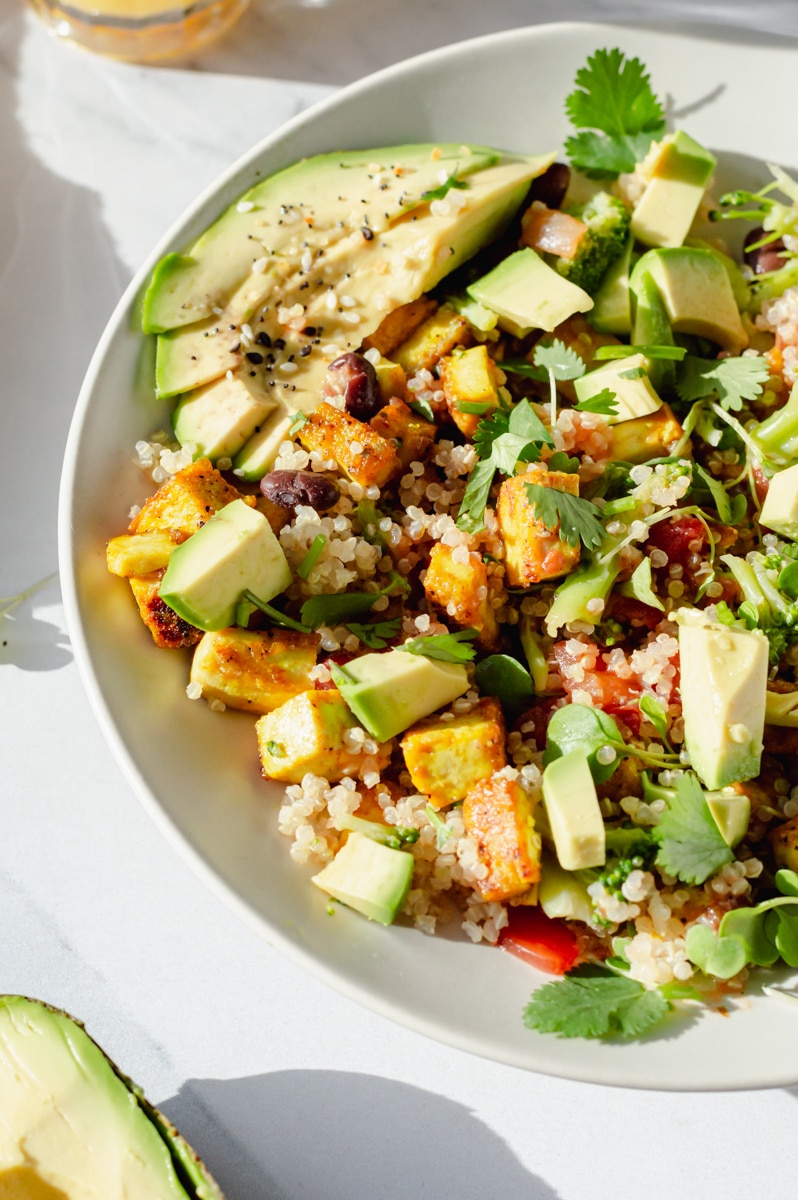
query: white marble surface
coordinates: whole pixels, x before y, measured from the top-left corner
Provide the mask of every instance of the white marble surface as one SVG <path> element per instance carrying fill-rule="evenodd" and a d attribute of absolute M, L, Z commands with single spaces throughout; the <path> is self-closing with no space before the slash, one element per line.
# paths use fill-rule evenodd
<path fill-rule="evenodd" d="M 50 584 L 0 627 L 0 793 L 4 815 L 0 857 L 0 990 L 39 996 L 82 1017 L 93 1034 L 198 1146 L 231 1200 L 411 1200 L 418 1198 L 573 1200 L 672 1196 L 674 1179 L 682 1196 L 787 1196 L 798 1181 L 794 1137 L 798 1089 L 709 1097 L 614 1091 L 528 1075 L 438 1046 L 362 1010 L 299 971 L 235 919 L 192 875 L 141 810 L 100 737 L 72 660 L 56 584 Z M 530 21 L 585 17 L 662 23 L 666 11 L 641 0 L 626 5 L 517 0 L 334 0 L 328 7 L 260 0 L 228 41 L 192 64 L 166 69 L 128 67 L 96 60 L 53 43 L 13 0 L 0 0 L 0 448 L 0 597 L 54 571 L 57 480 L 64 441 L 80 379 L 104 322 L 136 265 L 184 205 L 238 153 L 329 88 L 432 45 Z M 798 35 L 798 4 L 715 3 L 668 4 L 668 19 L 745 24 L 753 36 Z"/>

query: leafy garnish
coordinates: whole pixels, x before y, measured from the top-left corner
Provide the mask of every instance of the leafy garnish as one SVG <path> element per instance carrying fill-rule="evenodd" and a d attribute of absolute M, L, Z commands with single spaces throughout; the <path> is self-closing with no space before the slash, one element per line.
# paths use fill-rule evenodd
<path fill-rule="evenodd" d="M 475 649 L 470 643 L 479 635 L 476 629 L 466 629 L 451 633 L 417 637 L 402 644 L 398 649 L 444 662 L 462 663 L 472 660 L 475 655 Z"/>
<path fill-rule="evenodd" d="M 658 866 L 666 872 L 686 883 L 701 884 L 725 864 L 733 860 L 734 854 L 724 840 L 710 810 L 700 783 L 694 774 L 686 772 L 675 783 L 675 793 L 661 817 L 656 830 L 660 845 L 656 861 Z"/>
<path fill-rule="evenodd" d="M 532 379 L 543 383 L 547 377 L 547 371 L 534 365 L 525 359 L 504 359 L 499 364 L 502 370 L 506 373 L 518 374 L 523 377 Z"/>
<path fill-rule="evenodd" d="M 447 822 L 443 820 L 431 804 L 427 804 L 424 811 L 428 819 L 436 832 L 436 849 L 441 850 L 452 835 L 452 831 Z"/>
<path fill-rule="evenodd" d="M 731 500 L 723 484 L 697 463 L 693 467 L 695 473 L 709 490 L 721 521 L 728 524 L 733 523 L 734 511 Z M 740 498 L 735 497 L 735 501 Z"/>
<path fill-rule="evenodd" d="M 535 688 L 530 672 L 517 659 L 505 654 L 493 654 L 482 660 L 477 666 L 475 674 L 475 681 L 482 695 L 497 697 L 503 707 L 515 713 L 528 705 L 535 693 Z"/>
<path fill-rule="evenodd" d="M 584 375 L 586 368 L 585 360 L 575 351 L 560 340 L 555 338 L 550 342 L 539 342 L 534 351 L 534 362 L 536 366 L 543 369 L 547 372 L 552 372 L 556 380 L 561 381 L 573 380 Z"/>
<path fill-rule="evenodd" d="M 594 360 L 614 360 L 641 354 L 650 359 L 672 360 L 681 362 L 685 357 L 687 352 L 685 348 L 673 345 L 605 345 L 597 348 L 593 355 Z"/>
<path fill-rule="evenodd" d="M 604 783 L 611 777 L 623 757 L 631 756 L 660 769 L 674 765 L 679 759 L 672 753 L 657 753 L 649 749 L 645 750 L 625 742 L 614 719 L 600 709 L 572 702 L 554 711 L 547 729 L 546 746 L 543 760 L 545 765 L 572 751 L 578 750 L 585 755 L 592 775 L 596 783 Z M 605 754 L 599 759 L 599 752 L 607 749 L 614 751 L 612 756 Z"/>
<path fill-rule="evenodd" d="M 425 420 L 431 423 L 435 424 L 435 415 L 433 410 L 429 401 L 416 397 L 407 401 L 409 407 Z"/>
<path fill-rule="evenodd" d="M 468 414 L 479 415 L 481 416 L 493 410 L 496 406 L 492 401 L 457 401 L 455 405 L 458 411 Z"/>
<path fill-rule="evenodd" d="M 636 366 L 618 372 L 618 377 L 632 380 L 645 377 L 647 373 L 644 367 L 640 366 Z"/>
<path fill-rule="evenodd" d="M 609 388 L 604 388 L 596 394 L 578 402 L 575 406 L 577 411 L 598 413 L 602 415 L 615 416 L 618 412 L 618 402 L 616 394 Z"/>
<path fill-rule="evenodd" d="M 311 632 L 309 625 L 298 622 L 271 605 L 263 601 L 252 592 L 248 590 L 243 593 L 242 600 L 247 602 L 267 615 L 273 622 L 279 626 L 305 633 Z M 242 623 L 237 612 L 237 623 Z M 240 616 L 243 620 L 244 613 Z"/>
<path fill-rule="evenodd" d="M 353 592 L 328 595 L 318 595 L 310 598 L 302 605 L 301 616 L 305 628 L 314 629 L 324 624 L 332 626 L 354 619 L 369 612 L 380 597 L 393 594 L 398 590 L 407 592 L 410 586 L 397 572 L 392 572 L 389 584 L 384 589 L 369 593 L 357 593 Z"/>
<path fill-rule="evenodd" d="M 271 740 L 266 743 L 266 748 L 271 757 L 282 758 L 286 757 L 287 752 L 284 746 L 281 743 Z"/>
<path fill-rule="evenodd" d="M 611 178 L 633 171 L 636 163 L 645 158 L 652 141 L 662 138 L 665 128 L 663 108 L 653 92 L 643 64 L 636 58 L 627 59 L 621 50 L 599 49 L 576 74 L 576 90 L 566 99 L 566 112 L 575 128 L 585 131 L 566 139 L 565 147 L 574 167 L 595 178 Z"/>
<path fill-rule="evenodd" d="M 308 414 L 300 410 L 296 414 L 289 428 L 288 433 L 289 437 L 293 438 L 297 432 L 301 429 L 308 420 Z"/>
<path fill-rule="evenodd" d="M 580 465 L 580 459 L 576 456 L 572 457 L 565 451 L 557 451 L 548 459 L 547 466 L 550 471 L 559 471 L 564 473 L 573 474 L 578 472 Z"/>
<path fill-rule="evenodd" d="M 524 1024 L 529 1028 L 566 1037 L 602 1038 L 616 1036 L 623 1038 L 637 1038 L 665 1017 L 671 1006 L 659 989 L 648 990 L 640 983 L 627 976 L 594 971 L 589 974 L 572 974 L 560 980 L 546 984 L 535 991 L 523 1014 Z"/>
<path fill-rule="evenodd" d="M 716 396 L 721 407 L 727 411 L 740 411 L 745 401 L 752 400 L 762 394 L 762 386 L 770 376 L 766 361 L 761 356 L 743 357 L 734 357 L 718 360 L 706 359 L 687 354 L 678 371 L 675 386 L 679 398 L 687 403 Z"/>
<path fill-rule="evenodd" d="M 302 561 L 296 569 L 296 573 L 301 579 L 306 580 L 318 561 L 327 543 L 327 539 L 324 535 L 320 534 L 313 539 L 307 552 Z"/>
<path fill-rule="evenodd" d="M 668 736 L 667 714 L 661 703 L 651 695 L 643 694 L 638 701 L 641 712 L 653 726 L 667 748 L 671 748 Z"/>
<path fill-rule="evenodd" d="M 483 517 L 496 470 L 508 475 L 512 474 L 518 462 L 534 462 L 540 459 L 540 445 L 554 445 L 551 436 L 538 417 L 528 400 L 524 399 L 509 410 L 499 409 L 480 421 L 474 436 L 474 445 L 479 461 L 472 471 L 464 493 L 457 522 L 457 527 L 473 534 L 483 527 Z"/>
<path fill-rule="evenodd" d="M 384 621 L 377 621 L 364 624 L 352 622 L 346 624 L 346 628 L 368 647 L 377 650 L 385 648 L 387 644 L 398 636 L 401 626 L 401 617 Z"/>
<path fill-rule="evenodd" d="M 469 184 L 464 180 L 458 179 L 456 173 L 456 168 L 449 176 L 439 187 L 423 192 L 420 198 L 424 201 L 430 201 L 443 199 L 451 189 L 460 190 L 468 189 Z"/>
<path fill-rule="evenodd" d="M 664 612 L 664 605 L 654 591 L 653 586 L 651 562 L 649 557 L 644 557 L 638 565 L 629 580 L 619 586 L 618 590 L 620 594 L 633 598 L 646 605 Z"/>
<path fill-rule="evenodd" d="M 537 519 L 551 532 L 558 531 L 561 539 L 571 546 L 577 546 L 580 540 L 589 551 L 598 547 L 605 536 L 605 530 L 598 518 L 600 510 L 591 502 L 571 494 L 537 484 L 524 484 L 529 503 L 533 508 Z"/>

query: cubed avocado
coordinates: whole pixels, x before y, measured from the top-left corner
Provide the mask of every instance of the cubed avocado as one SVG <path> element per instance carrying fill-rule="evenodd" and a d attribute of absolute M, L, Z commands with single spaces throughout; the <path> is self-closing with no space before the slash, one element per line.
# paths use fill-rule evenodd
<path fill-rule="evenodd" d="M 634 345 L 657 346 L 671 346 L 675 344 L 668 314 L 658 288 L 648 271 L 634 272 L 630 282 L 630 293 L 632 305 L 632 340 Z M 649 377 L 653 387 L 658 391 L 672 389 L 675 381 L 676 367 L 675 362 L 659 358 L 647 359 Z"/>
<path fill-rule="evenodd" d="M 761 632 L 726 626 L 710 621 L 701 610 L 678 609 L 679 635 L 680 681 L 685 731 L 685 743 L 693 768 L 708 789 L 716 790 L 733 783 L 754 778 L 760 770 L 766 707 L 766 695 L 769 666 L 769 643 Z"/>
<path fill-rule="evenodd" d="M 716 167 L 715 157 L 682 131 L 678 130 L 664 139 L 648 183 L 632 214 L 631 229 L 636 239 L 645 245 L 655 247 L 678 247 L 682 245 L 698 210 L 706 187 Z"/>
<path fill-rule="evenodd" d="M 591 399 L 607 387 L 615 394 L 616 411 L 606 419 L 612 424 L 650 415 L 662 407 L 662 401 L 654 389 L 648 375 L 648 361 L 643 354 L 636 354 L 614 361 L 608 362 L 574 381 L 575 392 L 579 402 Z"/>
<path fill-rule="evenodd" d="M 759 523 L 775 532 L 793 540 L 798 539 L 798 464 L 774 473 L 770 481 L 768 490 L 759 517 Z"/>
<path fill-rule="evenodd" d="M 562 322 L 574 314 L 588 312 L 593 306 L 593 300 L 583 289 L 565 279 L 545 263 L 536 252 L 527 247 L 508 256 L 499 265 L 468 288 L 468 295 L 498 315 L 500 328 L 521 338 L 532 330 L 552 331 Z"/>
<path fill-rule="evenodd" d="M 366 654 L 334 670 L 334 679 L 345 701 L 367 730 L 380 742 L 386 741 L 465 693 L 469 686 L 468 674 L 464 665 L 435 660 L 399 649 Z"/>
<path fill-rule="evenodd" d="M 225 376 L 193 391 L 179 401 L 172 418 L 176 436 L 182 445 L 193 443 L 196 447 L 195 457 L 206 457 L 213 461 L 234 456 L 276 407 L 275 393 L 267 394 L 260 379 L 251 377 L 245 369 L 229 376 Z"/>
<path fill-rule="evenodd" d="M 594 916 L 594 908 L 587 890 L 587 885 L 575 874 L 562 868 L 556 860 L 544 855 L 541 866 L 541 874 L 538 895 L 540 905 L 547 916 L 553 919 L 577 920 L 588 924 Z"/>
<path fill-rule="evenodd" d="M 330 864 L 312 878 L 312 882 L 324 892 L 370 919 L 386 926 L 392 923 L 404 904 L 412 879 L 415 860 L 409 852 L 390 848 L 358 832 L 349 834 L 345 843 Z"/>
<path fill-rule="evenodd" d="M 750 798 L 743 792 L 706 792 L 706 801 L 711 814 L 724 840 L 729 847 L 736 847 L 744 838 L 748 830 L 751 811 Z"/>
<path fill-rule="evenodd" d="M 493 697 L 484 697 L 468 712 L 447 721 L 437 718 L 428 719 L 410 728 L 401 741 L 404 758 L 414 786 L 421 793 L 428 796 L 433 807 L 438 808 L 461 801 L 474 786 L 506 765 L 505 728 L 501 706 Z"/>
<path fill-rule="evenodd" d="M 623 253 L 608 268 L 594 297 L 594 306 L 590 315 L 590 322 L 598 331 L 618 335 L 628 335 L 631 331 L 631 306 L 629 280 L 633 241 L 630 237 Z"/>
<path fill-rule="evenodd" d="M 573 750 L 548 764 L 543 774 L 543 798 L 559 865 L 568 871 L 600 866 L 605 862 L 605 829 L 594 782 L 586 756 L 582 750 Z"/>
<path fill-rule="evenodd" d="M 671 329 L 676 333 L 688 334 L 705 338 L 738 355 L 745 348 L 748 341 L 727 273 L 721 261 L 710 251 L 692 247 L 650 250 L 639 259 L 633 270 L 630 281 L 632 292 L 636 294 L 643 276 L 649 275 L 659 291 Z"/>
<path fill-rule="evenodd" d="M 281 547 L 266 517 L 240 500 L 235 500 L 210 518 L 200 530 L 174 550 L 159 589 L 160 598 L 183 619 L 205 632 L 218 630 L 234 624 L 236 607 L 244 592 L 250 591 L 263 601 L 268 601 L 286 589 L 292 581 L 291 571 Z"/>

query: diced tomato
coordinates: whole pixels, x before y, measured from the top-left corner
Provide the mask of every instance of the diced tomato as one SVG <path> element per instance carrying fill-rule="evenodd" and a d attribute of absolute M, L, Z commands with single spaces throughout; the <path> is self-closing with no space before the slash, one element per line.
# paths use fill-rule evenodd
<path fill-rule="evenodd" d="M 578 661 L 581 666 L 584 660 L 574 657 L 569 651 L 565 642 L 560 642 L 553 647 L 553 654 L 563 681 L 563 687 L 570 696 L 575 691 L 583 691 L 588 693 L 596 706 L 611 714 L 621 714 L 625 716 L 627 711 L 637 712 L 638 707 L 637 702 L 642 689 L 635 679 L 622 679 L 613 673 L 607 671 L 603 660 L 599 655 L 594 668 L 583 668 L 579 679 L 569 677 L 567 668 Z"/>
<path fill-rule="evenodd" d="M 620 595 L 614 593 L 611 598 L 609 610 L 607 615 L 623 624 L 630 624 L 634 622 L 652 630 L 662 621 L 664 615 L 661 611 L 634 598 Z"/>
<path fill-rule="evenodd" d="M 689 516 L 659 522 L 651 527 L 648 540 L 649 547 L 657 548 L 667 554 L 670 564 L 678 564 L 686 569 L 692 552 L 689 547 L 691 542 L 700 542 L 702 547 L 706 544 L 706 531 L 701 521 L 695 517 Z"/>
<path fill-rule="evenodd" d="M 537 906 L 517 906 L 509 908 L 509 923 L 501 932 L 499 940 L 501 947 L 539 969 L 552 974 L 563 975 L 574 966 L 578 957 L 578 945 L 576 937 L 563 921 L 550 918 Z"/>
<path fill-rule="evenodd" d="M 768 493 L 770 480 L 764 473 L 759 465 L 754 465 L 752 470 L 757 498 L 760 504 L 764 504 L 765 499 Z"/>

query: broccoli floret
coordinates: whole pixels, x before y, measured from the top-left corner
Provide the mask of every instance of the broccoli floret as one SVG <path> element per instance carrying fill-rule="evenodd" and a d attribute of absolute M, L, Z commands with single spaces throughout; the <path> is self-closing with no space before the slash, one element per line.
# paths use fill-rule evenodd
<path fill-rule="evenodd" d="M 775 178 L 758 192 L 739 190 L 724 194 L 719 201 L 719 208 L 711 214 L 712 220 L 745 219 L 759 222 L 767 236 L 762 239 L 763 244 L 787 235 L 798 236 L 798 183 L 779 167 L 770 165 L 769 169 Z M 791 203 L 786 204 L 772 198 L 771 193 L 779 190 Z"/>
<path fill-rule="evenodd" d="M 419 837 L 419 829 L 385 825 L 349 814 L 338 818 L 334 822 L 336 829 L 342 832 L 358 832 L 392 849 L 400 849 L 404 846 L 415 843 Z"/>
<path fill-rule="evenodd" d="M 577 217 L 588 227 L 580 239 L 575 257 L 568 259 L 562 258 L 557 260 L 556 267 L 559 273 L 591 295 L 596 292 L 608 268 L 624 252 L 629 234 L 630 214 L 625 205 L 618 199 L 605 192 L 599 192 L 586 204 L 570 211 L 570 215 Z"/>
<path fill-rule="evenodd" d="M 744 559 L 731 555 L 722 555 L 722 560 L 729 569 L 743 592 L 744 600 L 738 607 L 737 616 L 751 629 L 759 629 L 767 636 L 770 648 L 770 663 L 776 666 L 790 645 L 798 642 L 798 603 L 783 594 L 778 587 L 779 568 L 768 564 L 768 560 L 773 561 L 772 554 L 767 557 L 757 552 L 752 552 Z"/>

